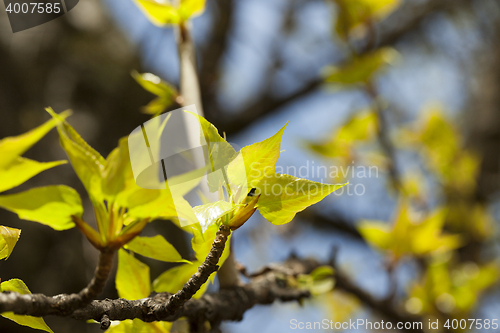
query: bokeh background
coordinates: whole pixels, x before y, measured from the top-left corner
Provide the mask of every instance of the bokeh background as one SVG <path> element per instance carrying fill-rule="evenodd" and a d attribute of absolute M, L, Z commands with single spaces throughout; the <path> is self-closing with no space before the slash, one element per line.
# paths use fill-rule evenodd
<path fill-rule="evenodd" d="M 409 192 L 430 210 L 454 202 L 442 180 L 426 163 L 425 144 L 420 141 L 425 153 L 404 149 L 404 130 L 425 118 L 426 110 L 435 109 L 456 131 L 461 151 L 473 151 L 479 164 L 475 172 L 455 175 L 458 183 L 465 177 L 474 179 L 474 191 L 460 200 L 469 227 L 444 226 L 444 231 L 469 236 L 472 223 L 486 230 L 480 237 L 465 237 L 463 247 L 438 260 L 450 262 L 449 271 L 465 265 L 476 270 L 498 261 L 498 244 L 500 145 L 500 3 L 496 0 L 425 0 L 379 1 L 384 9 L 350 29 L 339 29 L 348 1 L 316 0 L 207 0 L 206 11 L 191 22 L 198 55 L 204 115 L 240 147 L 267 138 L 288 122 L 278 166 L 319 182 L 342 181 L 311 173 L 318 166 L 377 166 L 376 177 L 347 177 L 351 184 L 351 193 L 333 194 L 283 227 L 273 226 L 257 214 L 234 235 L 235 259 L 252 271 L 267 264 L 285 260 L 292 252 L 326 261 L 335 247 L 337 263 L 359 287 L 378 301 L 394 293 L 393 306 L 426 317 L 500 318 L 498 276 L 493 274 L 492 283 L 473 295 L 473 305 L 457 314 L 458 300 L 452 306 L 425 307 L 426 301 L 412 294 L 415 283 L 425 281 L 433 256 L 410 256 L 391 266 L 390 256 L 367 243 L 356 227 L 362 219 L 392 221 L 403 193 Z M 50 105 L 58 112 L 69 108 L 74 111 L 68 122 L 105 157 L 122 137 L 150 118 L 139 110 L 155 97 L 134 81 L 130 71 L 152 72 L 173 85 L 178 85 L 179 65 L 173 28 L 153 26 L 131 0 L 83 0 L 68 14 L 41 26 L 12 34 L 5 10 L 0 10 L 0 137 L 18 135 L 50 118 L 43 108 Z M 1 224 L 22 229 L 22 236 L 9 260 L 0 262 L 0 279 L 22 278 L 33 292 L 51 295 L 79 291 L 91 278 L 98 256 L 76 229 L 58 232 L 41 225 L 20 220 L 13 214 L 0 211 Z M 319 321 L 325 318 L 384 318 L 384 310 L 340 289 L 305 302 L 303 308 L 297 304 L 259 306 L 247 312 L 242 322 L 223 324 L 224 332 L 290 332 L 290 320 Z M 373 159 L 317 154 L 309 142 L 327 142 L 352 116 L 375 105 L 384 124 L 379 135 L 356 153 L 357 157 L 376 155 Z M 325 82 L 327 67 L 348 65 L 356 55 L 365 55 L 383 47 L 390 47 L 390 59 L 370 78 L 371 96 L 363 84 L 349 85 Z M 86 199 L 84 189 L 68 164 L 44 172 L 10 193 L 45 184 L 70 184 Z M 161 233 L 188 259 L 191 255 L 188 238 L 167 221 L 155 221 L 144 233 Z M 25 155 L 42 162 L 65 158 L 54 130 Z M 99 326 L 51 316 L 45 320 L 55 332 L 99 332 Z M 1 319 L 0 332 L 28 332 L 32 330 Z M 153 279 L 170 265 L 144 259 L 150 266 Z M 102 297 L 117 297 L 112 280 Z M 408 191 L 406 176 L 417 174 L 417 179 Z M 92 219 L 90 202 L 85 200 L 88 221 Z M 471 213 L 480 205 L 482 216 Z M 358 183 L 358 194 L 352 193 Z"/>

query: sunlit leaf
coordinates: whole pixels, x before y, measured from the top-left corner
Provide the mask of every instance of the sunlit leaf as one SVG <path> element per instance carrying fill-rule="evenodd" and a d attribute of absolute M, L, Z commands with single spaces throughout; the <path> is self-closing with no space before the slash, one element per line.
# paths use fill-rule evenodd
<path fill-rule="evenodd" d="M 391 244 L 391 229 L 389 224 L 384 222 L 378 221 L 361 221 L 358 225 L 358 229 L 363 238 L 369 243 L 377 247 L 377 248 L 385 250 L 390 248 Z"/>
<path fill-rule="evenodd" d="M 161 235 L 157 235 L 153 237 L 136 237 L 129 243 L 124 247 L 136 253 L 150 258 L 167 262 L 184 262 L 189 263 L 189 261 L 183 259 L 176 249 Z"/>
<path fill-rule="evenodd" d="M 478 301 L 484 292 L 493 286 L 498 280 L 500 271 L 497 263 L 492 263 L 479 266 L 473 262 L 464 262 L 454 266 L 448 257 L 444 260 L 439 257 L 434 257 L 430 264 L 423 279 L 415 283 L 412 287 L 410 293 L 410 298 L 407 302 L 407 307 L 413 303 L 419 302 L 419 306 L 415 309 L 414 313 L 428 313 L 432 314 L 441 313 L 447 313 L 455 316 L 466 315 L 477 305 Z"/>
<path fill-rule="evenodd" d="M 333 184 L 324 184 L 303 179 L 288 175 L 275 174 L 271 177 L 267 177 L 263 179 L 261 188 L 258 189 L 260 196 L 257 206 L 260 213 L 270 222 L 277 225 L 284 224 L 290 222 L 296 214 L 309 206 L 318 202 L 331 193 L 345 185 L 346 184 L 331 185 Z"/>
<path fill-rule="evenodd" d="M 2 316 L 11 320 L 22 326 L 27 326 L 35 329 L 42 330 L 52 333 L 53 332 L 47 325 L 42 318 L 22 315 L 17 315 L 11 312 L 6 312 L 1 314 Z M 0 284 L 0 288 L 2 292 L 10 291 L 12 292 L 16 292 L 20 294 L 32 294 L 28 288 L 22 280 L 16 279 L 10 279 L 12 280 L 5 281 Z"/>
<path fill-rule="evenodd" d="M 175 88 L 157 76 L 153 74 L 149 73 L 139 73 L 135 71 L 131 74 L 137 82 L 146 90 L 150 92 L 158 97 L 152 101 L 146 106 L 142 108 L 142 111 L 147 114 L 157 115 L 163 112 L 169 106 L 173 103 L 178 95 L 178 93 Z"/>
<path fill-rule="evenodd" d="M 361 84 L 366 84 L 370 82 L 375 74 L 377 74 L 385 65 L 393 63 L 398 55 L 394 49 L 388 48 L 383 48 L 355 58 L 341 67 L 327 67 L 324 74 L 325 78 L 325 82 L 340 88 Z"/>
<path fill-rule="evenodd" d="M 120 139 L 118 147 L 113 150 L 106 159 L 106 162 L 102 171 L 102 175 L 101 190 L 108 200 L 113 200 L 120 192 L 124 190 L 127 183 L 133 181 L 133 176 L 131 172 L 129 152 L 128 151 L 127 138 Z"/>
<path fill-rule="evenodd" d="M 28 132 L 18 136 L 5 138 L 0 141 L 0 168 L 5 168 L 9 166 L 9 164 L 13 162 L 21 155 L 37 142 L 59 122 L 53 118 L 40 126 Z M 59 118 L 63 119 L 70 115 L 69 111 L 59 114 Z"/>
<path fill-rule="evenodd" d="M 183 197 L 173 198 L 169 196 L 167 191 L 163 190 L 156 198 L 150 201 L 139 204 L 135 202 L 136 204 L 130 206 L 131 208 L 126 215 L 137 218 L 144 218 L 175 219 L 180 218 L 185 220 L 187 224 L 194 223 L 197 221 L 192 208 L 188 202 Z M 141 193 L 145 194 L 150 192 L 144 188 L 144 192 L 136 192 L 137 194 Z"/>
<path fill-rule="evenodd" d="M 66 152 L 75 171 L 85 187 L 92 200 L 102 200 L 102 195 L 100 185 L 101 177 L 106 161 L 100 154 L 87 144 L 75 130 L 60 116 L 55 113 L 50 107 L 46 109 L 57 122 L 57 127 L 59 134 L 61 145 Z"/>
<path fill-rule="evenodd" d="M 0 259 L 8 259 L 14 248 L 21 234 L 21 230 L 4 226 L 0 226 Z"/>
<path fill-rule="evenodd" d="M 21 184 L 43 171 L 65 163 L 67 161 L 39 162 L 22 157 L 18 157 L 13 161 L 4 169 L 0 171 L 0 192 L 2 192 L 17 186 Z"/>
<path fill-rule="evenodd" d="M 459 132 L 449 118 L 448 120 L 439 104 L 433 104 L 425 108 L 421 117 L 414 128 L 405 128 L 401 130 L 397 142 L 404 147 L 410 147 L 419 150 L 428 165 L 438 176 L 447 190 L 454 192 L 458 191 L 465 195 L 472 194 L 475 188 L 477 176 L 480 164 L 480 158 L 471 152 L 464 149 L 464 141 Z"/>
<path fill-rule="evenodd" d="M 232 204 L 226 201 L 218 201 L 216 202 L 210 203 L 194 207 L 194 212 L 201 226 L 202 230 L 205 230 L 211 225 L 223 216 L 235 209 L 235 205 Z"/>
<path fill-rule="evenodd" d="M 257 186 L 260 180 L 275 173 L 275 165 L 280 155 L 282 135 L 288 123 L 287 123 L 274 135 L 267 139 L 242 148 L 241 151 L 241 155 L 236 158 L 229 164 L 228 169 L 229 178 L 237 184 L 235 185 L 242 185 L 242 182 L 246 180 L 249 189 Z"/>
<path fill-rule="evenodd" d="M 154 291 L 159 293 L 162 292 L 176 293 L 177 291 L 181 290 L 184 285 L 189 279 L 192 275 L 196 273 L 201 262 L 194 262 L 191 264 L 184 264 L 170 269 L 161 274 L 153 283 L 153 287 Z M 207 281 L 193 297 L 194 298 L 198 298 L 202 296 L 208 286 L 208 282 Z"/>
<path fill-rule="evenodd" d="M 180 0 L 178 6 L 172 1 L 137 0 L 133 0 L 137 5 L 145 14 L 151 22 L 159 26 L 166 25 L 180 24 L 193 16 L 199 15 L 203 12 L 205 4 L 205 0 Z"/>
<path fill-rule="evenodd" d="M 210 224 L 206 230 L 202 233 L 195 232 L 191 240 L 191 244 L 192 248 L 195 253 L 196 258 L 199 262 L 203 262 L 207 256 L 211 248 L 216 237 L 217 230 L 219 229 L 218 225 L 214 224 Z M 225 261 L 229 255 L 230 251 L 230 240 L 231 236 L 229 236 L 225 246 L 224 251 L 219 260 L 218 265 L 221 266 Z"/>
<path fill-rule="evenodd" d="M 371 25 L 384 18 L 397 8 L 401 2 L 400 0 L 334 0 L 338 7 L 337 18 L 335 28 L 340 38 L 344 40 L 347 40 L 353 32 L 358 31 L 357 37 L 365 35 L 367 29 L 370 29 L 370 25 Z"/>
<path fill-rule="evenodd" d="M 232 146 L 222 137 L 220 135 L 216 127 L 204 118 L 191 112 L 187 112 L 196 117 L 200 123 L 202 139 L 201 140 L 201 144 L 207 144 L 209 156 L 206 156 L 206 164 L 211 166 L 211 171 L 213 172 L 227 166 L 236 155 L 236 152 Z"/>
<path fill-rule="evenodd" d="M 149 267 L 135 258 L 124 250 L 120 248 L 118 256 L 118 268 L 115 282 L 119 297 L 131 300 L 141 299 L 147 297 L 151 293 L 150 283 Z"/>
<path fill-rule="evenodd" d="M 313 295 L 319 295 L 324 294 L 332 290 L 335 284 L 334 271 L 333 267 L 327 266 L 320 266 L 313 270 L 309 275 L 311 282 L 308 289 L 310 290 Z"/>
<path fill-rule="evenodd" d="M 386 223 L 377 221 L 363 221 L 359 224 L 358 229 L 364 238 L 371 244 L 377 248 L 388 251 L 397 259 L 405 255 L 415 255 L 419 256 L 437 252 L 446 252 L 457 248 L 461 246 L 463 242 L 462 238 L 458 235 L 448 235 L 443 232 L 442 229 L 446 216 L 446 210 L 442 209 L 437 209 L 428 215 L 422 218 L 417 216 L 411 211 L 407 201 L 403 200 L 400 205 L 392 226 Z"/>
<path fill-rule="evenodd" d="M 341 127 L 334 131 L 332 133 L 326 140 L 319 142 L 306 141 L 306 144 L 309 149 L 323 156 L 328 158 L 345 157 L 350 160 L 352 154 L 352 150 L 361 144 L 375 139 L 378 128 L 378 118 L 375 112 L 369 110 L 357 112 L 344 123 Z"/>
<path fill-rule="evenodd" d="M 79 195 L 75 190 L 67 186 L 61 185 L 56 186 L 51 186 L 34 188 L 24 192 L 0 196 L 0 207 L 4 208 L 17 214 L 19 218 L 44 224 L 49 226 L 56 230 L 62 230 L 69 229 L 75 226 L 71 216 L 73 215 L 81 217 L 83 213 L 83 209 Z"/>
<path fill-rule="evenodd" d="M 157 333 L 169 333 L 172 323 L 168 322 L 149 322 L 147 323 L 137 319 L 132 320 L 128 319 L 118 323 L 117 325 L 113 325 L 105 332 L 114 333 L 148 333 L 152 332 Z"/>

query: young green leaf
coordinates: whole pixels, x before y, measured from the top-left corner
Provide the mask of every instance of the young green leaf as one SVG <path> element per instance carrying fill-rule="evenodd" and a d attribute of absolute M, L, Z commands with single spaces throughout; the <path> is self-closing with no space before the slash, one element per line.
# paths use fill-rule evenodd
<path fill-rule="evenodd" d="M 0 259 L 8 259 L 14 248 L 21 234 L 21 230 L 4 226 L 0 226 Z"/>
<path fill-rule="evenodd" d="M 151 22 L 158 26 L 180 24 L 184 22 L 191 17 L 202 13 L 205 5 L 205 0 L 179 0 L 179 5 L 175 5 L 171 2 L 163 2 L 161 3 L 154 0 L 133 0 L 136 4 L 145 14 Z"/>
<path fill-rule="evenodd" d="M 367 111 L 356 112 L 354 116 L 350 117 L 338 130 L 332 132 L 332 133 L 327 139 L 322 142 L 313 142 L 307 141 L 306 144 L 308 148 L 321 155 L 329 158 L 344 157 L 351 157 L 352 153 L 351 150 L 361 143 L 366 142 L 375 138 L 377 133 L 378 123 L 376 112 L 369 110 Z"/>
<path fill-rule="evenodd" d="M 264 178 L 261 182 L 261 186 L 258 190 L 260 195 L 257 205 L 259 212 L 270 222 L 276 225 L 280 225 L 290 222 L 296 214 L 311 205 L 321 201 L 324 197 L 347 184 L 339 184 L 335 185 L 329 184 L 324 184 L 303 179 L 288 175 L 274 174 L 273 176 Z"/>
<path fill-rule="evenodd" d="M 116 325 L 112 325 L 106 332 L 111 333 L 148 333 L 152 332 L 157 333 L 169 333 L 172 323 L 168 322 L 144 322 L 138 319 L 132 320 L 128 319 L 123 321 Z"/>
<path fill-rule="evenodd" d="M 168 292 L 173 294 L 182 289 L 185 283 L 190 279 L 192 275 L 196 273 L 198 269 L 202 262 L 195 261 L 195 262 L 187 264 L 183 264 L 170 269 L 161 274 L 153 283 L 153 290 L 158 293 L 163 292 Z M 208 286 L 208 280 L 193 297 L 194 298 L 198 298 L 202 296 Z"/>
<path fill-rule="evenodd" d="M 455 192 L 459 192 L 465 195 L 470 195 L 475 190 L 480 163 L 480 158 L 473 153 L 464 149 L 463 140 L 458 130 L 450 120 L 445 115 L 440 105 L 434 104 L 425 109 L 417 127 L 418 128 L 406 128 L 401 131 L 397 141 L 404 146 L 409 146 L 419 150 L 431 169 L 436 172 L 445 187 L 449 190 Z"/>
<path fill-rule="evenodd" d="M 119 297 L 131 300 L 135 300 L 147 297 L 151 293 L 150 284 L 149 267 L 145 264 L 134 258 L 133 255 L 129 254 L 124 250 L 120 248 L 118 255 L 118 268 L 115 282 Z"/>
<path fill-rule="evenodd" d="M 142 112 L 148 114 L 157 115 L 163 112 L 169 106 L 173 104 L 178 95 L 178 93 L 175 88 L 157 76 L 153 74 L 149 73 L 143 73 L 141 74 L 133 70 L 132 74 L 133 78 L 146 90 L 159 97 L 153 100 L 146 106 L 142 108 Z"/>
<path fill-rule="evenodd" d="M 369 243 L 380 249 L 385 250 L 389 249 L 392 243 L 392 238 L 391 229 L 389 224 L 381 221 L 363 221 L 359 224 L 358 229 L 363 238 Z"/>
<path fill-rule="evenodd" d="M 358 32 L 364 32 L 371 28 L 365 26 L 371 23 L 371 24 L 386 17 L 399 6 L 402 0 L 332 0 L 338 5 L 338 13 L 335 28 L 340 38 L 345 41 L 347 40 L 351 33 Z"/>
<path fill-rule="evenodd" d="M 201 145 L 207 145 L 208 150 L 205 159 L 205 164 L 209 166 L 209 173 L 207 174 L 209 187 L 211 192 L 214 192 L 218 190 L 219 184 L 223 184 L 228 181 L 226 171 L 228 164 L 238 155 L 234 149 L 225 139 L 221 137 L 216 127 L 204 118 L 198 115 L 188 111 L 186 112 L 196 117 L 200 123 L 201 131 Z"/>
<path fill-rule="evenodd" d="M 130 242 L 125 246 L 125 248 L 143 256 L 162 261 L 169 262 L 179 262 L 190 263 L 190 262 L 182 258 L 178 252 L 162 235 L 157 235 L 153 237 L 136 237 Z"/>
<path fill-rule="evenodd" d="M 148 202 L 144 202 L 141 204 L 131 205 L 127 215 L 134 218 L 169 219 L 184 219 L 188 224 L 192 223 L 196 223 L 197 219 L 190 204 L 182 197 L 172 198 L 169 194 L 167 190 L 162 190 L 157 198 Z M 146 193 L 153 190 L 142 189 L 145 191 L 139 191 L 135 193 Z"/>
<path fill-rule="evenodd" d="M 397 57 L 397 52 L 390 48 L 382 48 L 354 59 L 349 63 L 341 67 L 327 67 L 325 70 L 325 82 L 341 87 L 363 84 L 369 83 L 375 74 L 379 72 L 385 65 L 393 63 Z"/>
<path fill-rule="evenodd" d="M 407 307 L 411 301 L 419 301 L 419 306 L 415 309 L 414 313 L 429 313 L 434 314 L 437 310 L 442 313 L 448 313 L 454 315 L 459 315 L 471 311 L 477 303 L 483 293 L 493 286 L 498 280 L 500 271 L 497 263 L 491 263 L 480 266 L 473 262 L 465 262 L 458 265 L 452 265 L 450 260 L 443 260 L 437 256 L 434 257 L 429 265 L 423 280 L 413 285 L 407 303 Z"/>
<path fill-rule="evenodd" d="M 447 235 L 443 233 L 442 229 L 446 216 L 446 211 L 442 209 L 437 209 L 423 219 L 419 220 L 414 217 L 406 200 L 403 200 L 400 205 L 392 228 L 386 223 L 378 221 L 362 221 L 358 227 L 361 234 L 369 243 L 382 250 L 390 252 L 396 260 L 405 255 L 415 255 L 419 256 L 426 255 L 431 253 L 448 251 L 460 247 L 462 243 L 461 237 L 457 235 Z"/>
<path fill-rule="evenodd" d="M 34 188 L 24 192 L 0 196 L 0 207 L 18 214 L 19 218 L 44 224 L 49 226 L 56 230 L 62 230 L 69 229 L 75 226 L 71 216 L 76 216 L 81 217 L 83 213 L 83 209 L 80 197 L 74 189 L 64 185 L 58 185 L 56 186 L 51 186 Z"/>
<path fill-rule="evenodd" d="M 17 315 L 11 312 L 6 312 L 1 314 L 2 316 L 11 320 L 22 326 L 27 326 L 35 329 L 42 330 L 52 333 L 53 332 L 47 325 L 42 318 L 35 317 L 22 315 Z M 20 294 L 32 294 L 28 288 L 22 280 L 16 279 L 10 279 L 12 280 L 5 281 L 0 284 L 0 291 L 3 292 L 11 291 L 12 292 L 16 292 Z"/>
<path fill-rule="evenodd" d="M 57 121 L 57 128 L 59 133 L 61 145 L 66 152 L 77 175 L 82 182 L 92 201 L 98 201 L 102 200 L 102 196 L 100 183 L 102 178 L 102 173 L 104 170 L 106 162 L 104 158 L 81 138 L 81 137 L 61 116 L 56 114 L 50 107 L 45 110 Z"/>
<path fill-rule="evenodd" d="M 206 204 L 194 207 L 194 212 L 201 226 L 202 230 L 205 230 L 219 219 L 236 208 L 236 206 L 226 201 L 221 200 L 216 202 Z"/>
<path fill-rule="evenodd" d="M 274 135 L 264 140 L 242 148 L 241 151 L 241 159 L 239 156 L 232 161 L 228 167 L 228 174 L 231 181 L 238 185 L 242 185 L 242 182 L 246 180 L 249 189 L 257 187 L 260 180 L 275 173 L 275 166 L 280 154 L 282 136 L 285 129 L 288 124 L 288 122 Z"/>
<path fill-rule="evenodd" d="M 0 168 L 6 168 L 21 155 L 37 142 L 56 125 L 58 121 L 53 118 L 40 126 L 24 134 L 14 137 L 8 137 L 0 140 Z M 71 113 L 65 112 L 57 116 L 61 119 L 65 119 Z"/>
<path fill-rule="evenodd" d="M 125 190 L 127 185 L 131 185 L 131 181 L 133 181 L 133 175 L 131 170 L 129 152 L 127 142 L 127 138 L 120 138 L 118 147 L 111 152 L 107 158 L 102 172 L 101 191 L 108 201 L 112 201 L 119 193 Z"/>
<path fill-rule="evenodd" d="M 40 162 L 21 157 L 17 157 L 14 161 L 9 164 L 6 168 L 2 170 L 0 168 L 0 192 L 2 192 L 15 187 L 23 183 L 41 172 L 59 165 L 67 163 L 66 161 Z"/>
<path fill-rule="evenodd" d="M 216 237 L 216 233 L 219 228 L 218 224 L 212 224 L 208 226 L 207 230 L 202 233 L 198 232 L 193 233 L 193 237 L 191 240 L 192 249 L 194 250 L 196 258 L 199 262 L 203 262 L 207 256 L 210 251 L 214 241 Z M 218 264 L 220 266 L 223 264 L 229 255 L 230 251 L 230 246 L 225 246 L 223 253 L 220 258 Z M 230 236 L 228 236 L 227 244 L 230 244 Z"/>

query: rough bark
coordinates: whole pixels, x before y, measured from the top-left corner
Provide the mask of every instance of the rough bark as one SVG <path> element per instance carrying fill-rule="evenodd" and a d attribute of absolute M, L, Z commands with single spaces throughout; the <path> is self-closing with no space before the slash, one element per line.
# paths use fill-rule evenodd
<path fill-rule="evenodd" d="M 104 251 L 100 253 L 98 265 L 93 278 L 88 285 L 78 293 L 72 294 L 62 294 L 51 297 L 41 294 L 27 294 L 23 295 L 13 292 L 4 292 L 0 294 L 0 313 L 7 312 L 13 312 L 17 314 L 22 314 L 34 316 L 58 315 L 65 316 L 69 315 L 77 309 L 82 307 L 88 304 L 102 292 L 111 271 L 114 252 L 108 251 Z"/>
<path fill-rule="evenodd" d="M 17 314 L 28 315 L 40 317 L 49 315 L 68 316 L 88 304 L 101 292 L 109 275 L 111 268 L 113 252 L 101 252 L 99 264 L 94 277 L 87 287 L 77 294 L 68 295 L 64 294 L 51 297 L 41 294 L 31 294 L 23 295 L 13 292 L 6 292 L 0 293 L 0 312 L 13 312 Z M 171 316 L 189 300 L 218 268 L 218 262 L 223 252 L 228 237 L 231 231 L 228 226 L 222 225 L 219 229 L 210 251 L 205 260 L 200 266 L 197 271 L 186 283 L 180 291 L 173 295 L 163 296 L 162 301 L 157 303 L 159 297 L 153 297 L 150 302 L 152 315 L 155 320 Z M 131 301 L 117 300 L 112 304 L 123 304 L 122 312 L 126 314 Z M 111 313 L 103 312 L 97 320 L 101 320 L 104 314 L 108 315 L 107 319 L 116 320 Z"/>

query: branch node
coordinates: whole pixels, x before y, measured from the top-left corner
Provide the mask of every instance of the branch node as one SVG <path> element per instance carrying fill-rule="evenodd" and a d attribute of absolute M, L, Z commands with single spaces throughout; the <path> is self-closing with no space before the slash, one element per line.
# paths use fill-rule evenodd
<path fill-rule="evenodd" d="M 101 319 L 100 322 L 100 327 L 102 330 L 106 330 L 110 327 L 111 323 L 110 319 L 107 314 L 104 314 Z"/>

